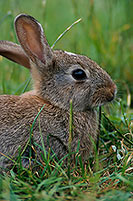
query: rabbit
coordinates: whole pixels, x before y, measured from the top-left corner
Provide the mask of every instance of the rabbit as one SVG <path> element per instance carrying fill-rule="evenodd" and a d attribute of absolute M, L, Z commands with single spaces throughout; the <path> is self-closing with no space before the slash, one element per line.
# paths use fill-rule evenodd
<path fill-rule="evenodd" d="M 55 153 L 56 158 L 59 160 L 69 153 L 69 134 L 70 100 L 72 100 L 73 118 L 73 135 L 71 145 L 71 151 L 75 154 L 78 150 L 83 162 L 87 160 L 91 151 L 93 150 L 92 141 L 96 142 L 98 134 L 98 126 L 97 107 L 112 101 L 114 99 L 117 89 L 115 84 L 107 73 L 92 60 L 86 56 L 72 53 L 61 50 L 52 50 L 49 45 L 44 34 L 43 28 L 39 22 L 31 16 L 24 14 L 20 14 L 15 19 L 14 23 L 17 37 L 20 45 L 7 41 L 0 41 L 0 54 L 10 60 L 30 69 L 33 81 L 33 90 L 26 92 L 20 96 L 12 95 L 0 95 L 0 166 L 3 168 L 9 168 L 9 164 L 13 163 L 9 158 L 16 160 L 19 146 L 23 150 L 30 137 L 31 128 L 34 122 L 32 134 L 33 143 L 39 144 L 36 147 L 37 156 L 41 156 L 42 151 L 40 146 L 42 146 L 41 135 L 42 134 L 44 146 L 48 153 L 50 149 L 50 154 Z M 29 153 L 29 150 L 27 147 L 24 153 L 26 157 Z M 23 165 L 26 166 L 26 161 L 23 159 Z"/>

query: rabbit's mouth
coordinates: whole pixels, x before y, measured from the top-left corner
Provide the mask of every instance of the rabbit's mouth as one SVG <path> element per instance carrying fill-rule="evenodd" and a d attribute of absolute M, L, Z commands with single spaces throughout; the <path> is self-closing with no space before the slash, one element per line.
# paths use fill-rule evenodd
<path fill-rule="evenodd" d="M 94 93 L 92 96 L 92 107 L 96 107 L 101 106 L 114 100 L 115 97 L 117 92 L 117 88 L 115 84 L 113 84 L 112 87 L 104 88 L 102 88 L 98 90 L 95 92 Z"/>

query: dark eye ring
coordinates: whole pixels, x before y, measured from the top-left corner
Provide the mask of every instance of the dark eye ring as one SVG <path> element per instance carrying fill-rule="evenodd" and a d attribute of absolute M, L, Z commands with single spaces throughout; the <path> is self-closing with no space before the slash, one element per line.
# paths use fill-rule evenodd
<path fill-rule="evenodd" d="M 87 77 L 85 72 L 81 69 L 77 69 L 72 71 L 72 75 L 75 80 L 81 81 L 86 79 Z"/>

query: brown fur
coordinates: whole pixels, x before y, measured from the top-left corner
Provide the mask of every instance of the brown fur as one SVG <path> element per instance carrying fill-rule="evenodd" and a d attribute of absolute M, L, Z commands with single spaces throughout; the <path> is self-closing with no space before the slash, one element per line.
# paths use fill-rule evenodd
<path fill-rule="evenodd" d="M 19 147 L 23 148 L 26 144 L 29 138 L 32 125 L 36 116 L 43 106 L 44 107 L 36 121 L 33 130 L 33 139 L 37 144 L 41 146 L 41 137 L 40 133 L 42 133 L 44 144 L 47 151 L 50 149 L 54 151 L 59 159 L 60 159 L 68 153 L 69 123 L 69 114 L 70 100 L 72 100 L 73 108 L 73 128 L 72 151 L 76 151 L 80 142 L 79 153 L 82 157 L 83 161 L 87 159 L 92 148 L 92 140 L 96 141 L 98 133 L 98 127 L 96 111 L 96 107 L 111 101 L 114 97 L 116 92 L 116 87 L 109 75 L 92 60 L 85 56 L 68 53 L 60 50 L 52 51 L 47 42 L 41 26 L 35 19 L 30 16 L 22 14 L 16 18 L 15 23 L 16 32 L 21 46 L 19 46 L 19 56 L 17 53 L 16 49 L 19 45 L 11 45 L 16 48 L 10 48 L 10 41 L 0 42 L 0 54 L 22 65 L 24 57 L 24 66 L 31 68 L 31 72 L 34 84 L 34 90 L 30 92 L 25 93 L 20 96 L 6 95 L 0 95 L 0 150 L 1 154 L 0 163 L 1 167 L 7 167 L 11 163 L 2 154 L 15 158 Z M 85 77 L 80 79 L 74 78 L 73 72 L 78 70 L 85 73 Z M 3 55 L 3 44 L 6 44 L 8 50 Z M 36 147 L 37 154 L 40 155 L 40 148 Z M 21 59 L 19 59 L 21 54 Z"/>

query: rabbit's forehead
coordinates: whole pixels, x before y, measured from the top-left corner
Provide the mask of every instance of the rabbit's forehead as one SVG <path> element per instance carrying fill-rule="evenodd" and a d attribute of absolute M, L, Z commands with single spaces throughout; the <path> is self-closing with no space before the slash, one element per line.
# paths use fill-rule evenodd
<path fill-rule="evenodd" d="M 65 51 L 64 53 L 69 55 L 72 56 L 79 56 L 77 54 L 70 52 Z"/>
<path fill-rule="evenodd" d="M 71 64 L 69 65 L 74 64 L 78 64 L 82 63 L 82 61 L 81 57 L 82 57 L 84 56 L 73 53 L 60 50 L 55 50 L 57 51 L 54 51 L 57 63 L 68 64 L 68 65 Z"/>
<path fill-rule="evenodd" d="M 62 60 L 68 62 L 66 61 L 70 60 L 72 61 L 77 60 L 78 55 L 74 53 L 61 50 L 55 50 L 54 52 L 57 60 L 62 61 Z"/>
<path fill-rule="evenodd" d="M 97 68 L 99 68 L 99 67 L 96 63 L 86 56 L 73 53 L 60 50 L 56 50 L 54 51 L 55 55 L 56 61 L 57 66 L 64 67 L 62 68 L 73 66 L 81 67 L 85 70 L 89 69 L 90 70 L 92 69 L 93 70 Z"/>

